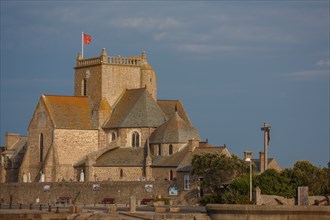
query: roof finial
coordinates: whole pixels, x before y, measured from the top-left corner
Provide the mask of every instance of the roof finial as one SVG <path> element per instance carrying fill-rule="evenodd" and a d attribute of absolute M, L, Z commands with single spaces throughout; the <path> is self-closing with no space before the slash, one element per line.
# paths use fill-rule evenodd
<path fill-rule="evenodd" d="M 76 57 L 77 61 L 78 61 L 82 59 L 82 57 L 81 52 L 78 52 L 77 59 Z"/>
<path fill-rule="evenodd" d="M 106 48 L 102 48 L 101 56 L 107 56 Z"/>
<path fill-rule="evenodd" d="M 142 51 L 141 56 L 142 60 L 142 64 L 144 65 L 149 63 L 147 61 L 147 56 L 145 51 Z"/>

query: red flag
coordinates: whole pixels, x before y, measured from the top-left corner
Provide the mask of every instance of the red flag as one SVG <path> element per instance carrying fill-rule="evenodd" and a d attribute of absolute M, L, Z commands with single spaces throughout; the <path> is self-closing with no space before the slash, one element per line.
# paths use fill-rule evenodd
<path fill-rule="evenodd" d="M 90 44 L 90 43 L 92 40 L 92 36 L 88 35 L 84 33 L 83 36 L 84 45 L 85 44 Z"/>

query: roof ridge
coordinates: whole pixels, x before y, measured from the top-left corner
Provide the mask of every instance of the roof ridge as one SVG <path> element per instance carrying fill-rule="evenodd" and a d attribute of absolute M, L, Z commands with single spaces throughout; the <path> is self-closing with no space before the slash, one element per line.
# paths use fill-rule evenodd
<path fill-rule="evenodd" d="M 44 94 L 41 96 L 48 97 L 63 97 L 78 98 L 85 98 L 85 99 L 89 97 L 85 96 L 76 96 L 62 95 L 56 95 L 48 94 Z"/>

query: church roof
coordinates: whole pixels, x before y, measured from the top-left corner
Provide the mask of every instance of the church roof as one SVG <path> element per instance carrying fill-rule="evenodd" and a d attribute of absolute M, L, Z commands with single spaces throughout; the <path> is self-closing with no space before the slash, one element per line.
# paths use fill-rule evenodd
<path fill-rule="evenodd" d="M 9 154 L 13 157 L 14 157 L 19 153 L 20 153 L 23 148 L 27 145 L 28 137 L 24 136 L 21 136 L 19 140 L 20 141 L 18 141 L 9 149 L 5 150 L 5 146 L 3 149 L 3 154 Z M 1 150 L 0 152 L 1 154 Z"/>
<path fill-rule="evenodd" d="M 150 139 L 150 143 L 185 143 L 192 139 L 200 140 L 200 137 L 198 132 L 190 123 L 185 121 L 180 117 L 178 112 L 176 112 L 172 118 L 165 123 L 160 126 L 151 134 Z"/>
<path fill-rule="evenodd" d="M 176 172 L 190 172 L 192 171 L 192 167 L 191 163 L 192 161 L 193 155 L 200 155 L 210 153 L 216 153 L 220 154 L 227 153 L 223 151 L 225 151 L 226 147 L 214 147 L 205 142 L 200 142 L 199 145 L 199 147 L 195 148 L 193 152 L 188 152 L 185 156 L 181 161 L 181 162 L 177 168 Z"/>
<path fill-rule="evenodd" d="M 137 166 L 142 167 L 144 162 L 144 148 L 140 147 L 134 148 L 121 148 L 119 147 L 108 151 L 103 154 L 96 160 L 96 164 L 93 166 L 116 166 L 114 167 L 121 166 Z"/>
<path fill-rule="evenodd" d="M 184 121 L 190 122 L 189 118 L 188 117 L 180 100 L 158 100 L 157 103 L 166 115 L 169 118 L 175 117 L 174 116 L 177 111 L 179 115 Z"/>
<path fill-rule="evenodd" d="M 146 88 L 141 89 L 137 89 L 127 90 L 119 101 L 115 106 L 112 113 L 105 123 L 104 128 L 118 128 L 141 127 L 157 127 L 162 124 L 168 119 L 162 110 L 148 92 Z"/>
<path fill-rule="evenodd" d="M 47 95 L 43 95 L 42 98 L 44 102 L 51 119 L 54 124 L 55 128 L 78 129 L 96 129 L 92 122 L 91 115 L 92 110 L 89 104 L 87 97 L 73 96 L 61 96 Z"/>
<path fill-rule="evenodd" d="M 153 156 L 153 160 L 152 167 L 176 167 L 180 164 L 182 160 L 188 152 L 188 147 L 187 145 L 181 150 L 180 150 L 172 155 L 162 156 Z"/>

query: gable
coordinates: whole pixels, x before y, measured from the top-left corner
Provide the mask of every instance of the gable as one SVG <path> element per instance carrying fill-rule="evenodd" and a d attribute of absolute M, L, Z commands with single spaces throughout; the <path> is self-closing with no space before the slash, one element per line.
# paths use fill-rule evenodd
<path fill-rule="evenodd" d="M 141 89 L 137 89 L 127 90 L 114 108 L 112 113 L 107 120 L 103 128 L 121 128 L 144 127 L 157 127 L 162 124 L 167 120 L 167 117 L 148 92 L 145 88 Z"/>
<path fill-rule="evenodd" d="M 38 102 L 32 117 L 29 124 L 28 129 L 29 130 L 33 128 L 45 128 L 54 127 L 54 123 L 50 116 L 44 101 L 43 97 L 41 96 Z"/>
<path fill-rule="evenodd" d="M 157 103 L 168 118 L 174 118 L 176 111 L 182 119 L 187 122 L 191 123 L 189 118 L 186 113 L 184 108 L 180 100 L 157 100 Z"/>

